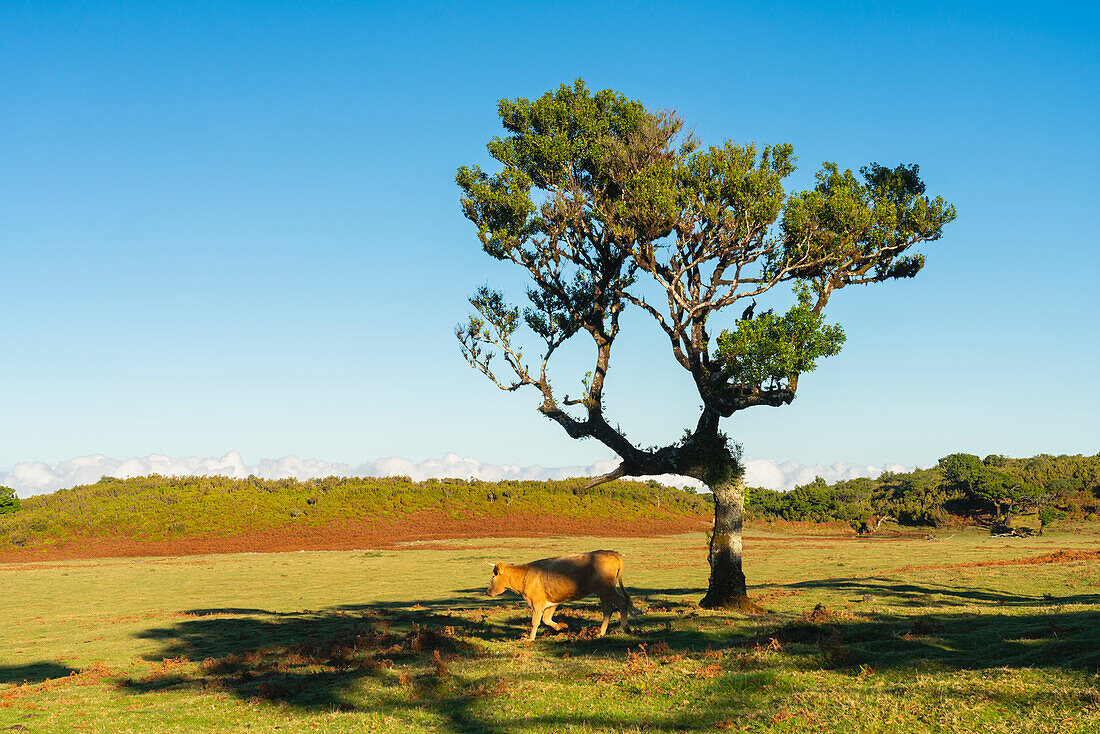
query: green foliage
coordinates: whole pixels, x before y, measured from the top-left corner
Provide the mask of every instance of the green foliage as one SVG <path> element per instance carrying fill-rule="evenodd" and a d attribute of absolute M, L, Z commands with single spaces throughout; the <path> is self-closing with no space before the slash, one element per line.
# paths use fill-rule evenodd
<path fill-rule="evenodd" d="M 798 519 L 803 520 L 824 521 L 832 518 L 832 497 L 826 482 L 820 477 L 816 477 L 813 483 L 797 487 L 789 493 L 784 513 L 784 518 L 790 520 Z"/>
<path fill-rule="evenodd" d="M 972 492 L 978 480 L 982 465 L 978 457 L 974 455 L 962 453 L 955 453 L 940 459 L 938 465 L 945 481 L 957 489 Z"/>
<path fill-rule="evenodd" d="M 990 502 L 999 518 L 1004 504 L 1009 504 L 1020 496 L 1022 485 L 1009 473 L 985 465 L 978 474 L 976 485 L 973 492 L 975 497 Z"/>
<path fill-rule="evenodd" d="M 817 261 L 798 270 L 801 277 L 813 280 L 819 288 L 839 287 L 848 283 L 867 283 L 915 276 L 925 263 L 922 254 L 906 255 L 907 245 L 915 240 L 934 241 L 942 236 L 943 227 L 956 217 L 956 209 L 941 198 L 930 199 L 924 195 L 925 186 L 918 176 L 919 167 L 901 165 L 892 169 L 873 163 L 861 169 L 862 182 L 849 170 L 841 172 L 835 163 L 826 162 L 818 174 L 815 189 L 791 196 L 783 220 L 784 247 L 774 258 L 770 268 L 774 271 L 785 265 L 807 259 Z"/>
<path fill-rule="evenodd" d="M 782 317 L 766 311 L 752 319 L 738 321 L 735 331 L 723 330 L 718 339 L 718 359 L 732 375 L 735 382 L 748 385 L 783 385 L 799 374 L 814 371 L 818 359 L 838 354 L 845 340 L 843 329 L 838 325 L 825 325 L 823 313 L 815 312 L 809 287 L 800 283 L 795 288 L 797 303 Z"/>
<path fill-rule="evenodd" d="M 476 313 L 455 331 L 464 358 L 505 391 L 534 387 L 543 395 L 538 409 L 574 438 L 596 438 L 621 456 L 635 474 L 664 473 L 672 465 L 682 474 L 701 476 L 697 451 L 683 443 L 642 451 L 604 418 L 602 392 L 622 313 L 634 307 L 654 318 L 671 345 L 672 357 L 691 375 L 704 406 L 694 442 L 718 431 L 718 419 L 757 405 L 782 406 L 793 401 L 799 375 L 813 370 L 819 359 L 837 354 L 845 339 L 840 325 L 825 325 L 823 311 L 833 293 L 846 286 L 915 276 L 925 261 L 911 249 L 938 239 L 956 211 L 941 198 L 928 198 L 917 165 L 884 166 L 872 162 L 857 175 L 826 162 L 812 190 L 788 195 L 783 182 L 796 169 L 793 146 L 731 142 L 702 147 L 675 113 L 653 111 L 613 90 L 590 91 L 581 79 L 535 98 L 502 99 L 498 110 L 506 135 L 489 141 L 487 151 L 501 169 L 494 174 L 469 165 L 456 171 L 463 214 L 475 225 L 485 253 L 520 266 L 530 275 L 529 306 L 522 311 L 486 287 L 470 299 Z M 566 339 L 585 333 L 593 339 L 597 358 L 580 399 L 554 390 L 548 368 L 551 356 Z M 760 296 L 782 283 L 794 284 L 795 304 L 782 315 L 766 312 L 714 337 L 714 316 L 745 298 Z M 545 350 L 528 364 L 515 338 L 522 322 L 545 343 Z M 728 458 L 716 442 L 706 470 Z M 572 415 L 569 406 L 584 406 L 587 417 Z"/>
<path fill-rule="evenodd" d="M 916 470 L 908 474 L 894 475 L 881 482 L 876 494 L 878 514 L 889 515 L 904 524 L 939 527 L 950 523 L 950 516 L 947 507 L 966 496 L 944 481 L 937 470 Z"/>
<path fill-rule="evenodd" d="M 819 477 L 812 483 L 785 493 L 754 487 L 746 495 L 746 514 L 749 518 L 809 521 L 846 521 L 857 527 L 867 527 L 870 517 L 891 516 L 904 524 L 939 527 L 965 519 L 985 519 L 990 514 L 998 518 L 1007 513 L 1037 511 L 1043 526 L 1066 517 L 1089 521 L 1095 521 L 1100 485 L 1100 457 L 1042 455 L 1026 459 L 1015 459 L 997 455 L 981 461 L 974 455 L 959 453 L 940 458 L 936 468 L 915 470 L 904 474 L 884 473 L 876 479 L 864 478 L 828 484 Z"/>
<path fill-rule="evenodd" d="M 0 515 L 14 513 L 20 509 L 20 500 L 16 495 L 14 490 L 8 487 L 0 486 Z"/>
<path fill-rule="evenodd" d="M 579 78 L 572 86 L 564 85 L 534 101 L 521 98 L 500 101 L 499 114 L 508 136 L 494 139 L 487 146 L 489 154 L 502 165 L 502 171 L 490 176 L 476 166 L 459 168 L 456 181 L 463 192 L 461 203 L 465 216 L 478 225 L 479 237 L 486 252 L 497 259 L 537 262 L 553 258 L 557 241 L 564 237 L 572 213 L 562 201 L 538 205 L 534 191 L 569 190 L 579 187 L 587 192 L 598 192 L 598 200 L 590 213 L 592 225 L 616 232 L 618 241 L 628 239 L 638 230 L 652 228 L 633 214 L 628 202 L 645 201 L 644 209 L 670 215 L 674 202 L 670 164 L 627 167 L 621 157 L 624 141 L 641 134 L 655 118 L 638 102 L 628 100 L 624 95 L 608 90 L 591 93 Z M 593 297 L 592 284 L 577 282 L 572 295 L 581 300 Z M 601 254 L 594 247 L 587 255 L 595 261 Z"/>
<path fill-rule="evenodd" d="M 1066 513 L 1065 512 L 1049 506 L 1045 506 L 1040 509 L 1038 514 L 1041 525 L 1044 526 L 1050 525 L 1053 521 L 1066 518 Z"/>

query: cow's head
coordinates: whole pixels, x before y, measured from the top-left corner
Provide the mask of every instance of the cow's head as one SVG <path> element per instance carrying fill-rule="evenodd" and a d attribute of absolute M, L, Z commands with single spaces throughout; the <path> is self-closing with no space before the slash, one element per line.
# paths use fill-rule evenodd
<path fill-rule="evenodd" d="M 498 563 L 496 564 L 489 564 L 493 566 L 492 575 L 490 584 L 486 591 L 487 596 L 495 597 L 501 595 L 507 588 L 501 572 L 503 564 Z"/>

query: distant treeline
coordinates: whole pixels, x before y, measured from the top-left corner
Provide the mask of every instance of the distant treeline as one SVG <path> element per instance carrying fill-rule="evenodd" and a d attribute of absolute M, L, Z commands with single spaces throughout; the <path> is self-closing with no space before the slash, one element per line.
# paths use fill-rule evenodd
<path fill-rule="evenodd" d="M 586 480 L 489 482 L 459 479 L 432 479 L 416 482 L 407 477 L 362 478 L 332 477 L 311 480 L 209 477 L 167 477 L 154 475 L 125 479 L 105 477 L 98 482 L 20 500 L 0 487 L 0 547 L 109 535 L 141 540 L 165 540 L 201 536 L 222 536 L 295 525 L 318 526 L 341 520 L 394 520 L 416 511 L 433 510 L 458 518 L 503 516 L 514 513 L 546 513 L 579 518 L 655 519 L 690 516 L 704 519 L 714 511 L 709 495 L 649 482 L 618 481 L 585 490 Z M 1038 456 L 1021 460 L 994 455 L 983 458 L 959 453 L 942 458 L 936 467 L 827 484 L 822 478 L 788 492 L 751 487 L 746 494 L 746 516 L 748 520 L 843 521 L 858 530 L 869 530 L 884 516 L 906 525 L 943 526 L 965 521 L 992 522 L 1014 513 L 1035 513 L 1043 524 L 1062 517 L 1094 521 L 1100 508 L 1100 456 Z"/>
<path fill-rule="evenodd" d="M 1096 521 L 1100 500 L 1100 456 L 1041 455 L 1020 460 L 992 454 L 980 460 L 976 455 L 958 453 L 941 458 L 936 467 L 904 473 L 884 473 L 876 479 L 862 478 L 828 484 L 821 478 L 785 493 L 763 488 L 750 488 L 747 493 L 746 516 L 750 519 L 806 521 L 846 521 L 858 530 L 869 530 L 879 517 L 892 517 L 902 524 L 940 527 L 967 520 L 996 522 L 1013 513 L 1036 513 L 1043 526 L 1061 517 Z"/>
<path fill-rule="evenodd" d="M 210 477 L 203 476 L 171 477 L 152 475 L 126 479 L 103 477 L 99 482 L 23 499 L 9 514 L 0 514 L 0 547 L 73 538 L 111 535 L 140 540 L 169 540 L 189 537 L 222 536 L 291 525 L 320 525 L 341 520 L 388 520 L 422 510 L 437 510 L 457 518 L 505 515 L 511 513 L 556 513 L 570 517 L 618 519 L 704 516 L 712 512 L 710 497 L 653 482 L 618 481 L 585 490 L 587 480 L 487 482 L 461 479 L 432 479 L 416 482 L 405 476 L 376 478 L 332 477 L 311 480 Z"/>

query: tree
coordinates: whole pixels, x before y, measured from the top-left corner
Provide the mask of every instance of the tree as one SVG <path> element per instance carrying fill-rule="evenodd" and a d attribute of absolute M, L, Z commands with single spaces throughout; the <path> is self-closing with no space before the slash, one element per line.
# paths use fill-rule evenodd
<path fill-rule="evenodd" d="M 4 486 L 0 486 L 0 515 L 16 512 L 20 509 L 20 502 L 13 489 Z"/>
<path fill-rule="evenodd" d="M 823 478 L 817 475 L 812 483 L 795 487 L 786 496 L 787 503 L 783 513 L 784 520 L 807 520 L 815 522 L 823 522 L 833 519 L 833 499 L 831 490 Z"/>
<path fill-rule="evenodd" d="M 700 479 L 713 492 L 715 519 L 709 545 L 710 577 L 704 607 L 731 607 L 748 603 L 740 553 L 744 490 L 740 447 L 720 431 L 720 419 L 756 406 L 785 406 L 793 401 L 801 374 L 812 371 L 819 359 L 838 353 L 845 338 L 841 327 L 825 324 L 823 309 L 835 292 L 846 286 L 916 276 L 924 257 L 909 251 L 915 244 L 937 240 L 956 211 L 940 198 L 928 199 L 916 165 L 891 168 L 872 163 L 856 174 L 824 163 L 813 189 L 788 195 L 782 181 L 796 169 L 792 145 L 724 144 L 703 148 L 674 112 L 652 111 L 612 90 L 591 93 L 580 79 L 536 99 L 501 100 L 498 110 L 507 135 L 489 141 L 488 151 L 502 169 L 490 175 L 474 165 L 457 170 L 463 214 L 476 225 L 483 250 L 492 257 L 520 265 L 530 278 L 527 308 L 510 305 L 501 292 L 482 286 L 469 301 L 476 311 L 456 331 L 464 357 L 503 391 L 530 387 L 542 394 L 539 410 L 573 438 L 595 438 L 621 457 L 617 469 L 593 480 L 592 486 L 617 478 L 672 473 Z M 648 448 L 635 445 L 605 417 L 604 390 L 622 312 L 631 307 L 651 316 L 665 336 L 673 359 L 689 374 L 702 404 L 698 420 L 676 443 Z M 572 397 L 551 383 L 548 366 L 559 347 L 574 336 L 591 339 L 595 352 L 592 370 Z M 793 286 L 793 303 L 784 314 L 764 313 L 715 334 L 719 315 L 740 313 L 747 302 L 784 284 Z M 537 358 L 528 361 L 516 333 L 525 324 L 541 341 Z"/>
<path fill-rule="evenodd" d="M 975 496 L 992 504 L 995 512 L 995 520 L 1000 521 L 1005 512 L 1012 513 L 1017 506 L 1026 506 L 1039 507 L 1047 502 L 1045 495 L 1040 489 L 1029 483 L 1021 481 L 1008 472 L 989 466 L 983 466 L 979 472 L 974 490 Z"/>
<path fill-rule="evenodd" d="M 964 491 L 969 494 L 973 494 L 982 469 L 981 460 L 975 455 L 960 453 L 955 453 L 939 459 L 938 464 L 944 479 L 951 487 L 959 491 Z"/>

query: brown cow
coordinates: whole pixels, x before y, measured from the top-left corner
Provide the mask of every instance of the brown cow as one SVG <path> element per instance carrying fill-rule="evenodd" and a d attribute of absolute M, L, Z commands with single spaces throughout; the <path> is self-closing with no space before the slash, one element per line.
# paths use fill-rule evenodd
<path fill-rule="evenodd" d="M 599 596 L 604 617 L 599 633 L 600 637 L 605 634 L 613 612 L 619 610 L 622 631 L 629 632 L 628 615 L 632 608 L 630 597 L 622 583 L 623 558 L 617 551 L 599 550 L 590 552 L 543 559 L 520 565 L 501 563 L 493 564 L 493 575 L 486 593 L 494 598 L 508 589 L 522 595 L 533 611 L 529 640 L 534 640 L 540 621 L 558 631 L 568 626 L 563 623 L 553 621 L 552 616 L 558 605 L 594 594 Z"/>

